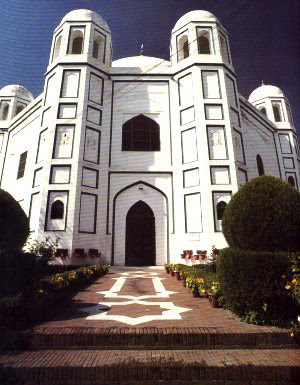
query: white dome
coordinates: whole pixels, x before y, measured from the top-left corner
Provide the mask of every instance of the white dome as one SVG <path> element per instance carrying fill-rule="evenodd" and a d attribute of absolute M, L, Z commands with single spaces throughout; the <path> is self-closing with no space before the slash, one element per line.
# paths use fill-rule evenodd
<path fill-rule="evenodd" d="M 198 22 L 206 21 L 213 22 L 219 22 L 219 20 L 211 13 L 207 11 L 203 10 L 195 10 L 187 13 L 180 18 L 176 23 L 173 29 L 173 30 L 177 30 L 182 27 L 186 25 L 188 23 L 193 21 Z"/>
<path fill-rule="evenodd" d="M 140 55 L 141 56 L 136 56 L 128 57 L 120 59 L 113 61 L 112 66 L 113 67 L 142 67 L 155 66 L 159 67 L 159 65 L 166 66 L 170 66 L 170 62 L 167 61 L 163 59 L 148 56 Z"/>
<path fill-rule="evenodd" d="M 106 22 L 104 21 L 100 15 L 93 11 L 85 9 L 78 9 L 70 12 L 66 14 L 63 18 L 61 22 L 61 24 L 65 22 L 66 21 L 92 21 L 96 24 L 100 26 L 107 31 L 110 32 L 110 29 Z"/>
<path fill-rule="evenodd" d="M 0 90 L 0 95 L 3 96 L 19 96 L 27 99 L 30 101 L 32 101 L 34 99 L 32 94 L 24 87 L 20 85 L 7 85 Z"/>
<path fill-rule="evenodd" d="M 249 100 L 250 103 L 252 103 L 258 100 L 268 97 L 284 97 L 284 95 L 283 91 L 279 88 L 275 86 L 269 85 L 264 85 L 264 84 L 254 90 L 250 95 L 248 100 Z"/>

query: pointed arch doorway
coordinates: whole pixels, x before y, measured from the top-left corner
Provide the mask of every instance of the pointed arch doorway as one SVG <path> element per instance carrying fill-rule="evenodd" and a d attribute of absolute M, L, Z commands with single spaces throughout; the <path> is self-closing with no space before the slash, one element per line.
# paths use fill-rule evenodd
<path fill-rule="evenodd" d="M 155 231 L 155 217 L 153 212 L 149 205 L 140 200 L 133 205 L 129 210 L 126 217 L 126 233 L 125 256 L 125 266 L 148 266 L 155 265 L 156 255 L 156 249 L 155 240 L 156 236 Z"/>

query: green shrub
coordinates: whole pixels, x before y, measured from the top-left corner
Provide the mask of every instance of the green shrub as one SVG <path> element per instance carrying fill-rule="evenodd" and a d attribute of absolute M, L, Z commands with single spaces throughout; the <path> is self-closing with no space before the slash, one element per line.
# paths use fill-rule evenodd
<path fill-rule="evenodd" d="M 28 218 L 17 201 L 7 192 L 1 189 L 0 190 L 0 252 L 4 250 L 20 250 L 24 245 L 29 235 L 29 222 Z"/>
<path fill-rule="evenodd" d="M 26 317 L 25 314 L 25 310 L 24 295 L 20 293 L 15 296 L 4 297 L 0 299 L 0 325 L 8 324 L 12 327 L 21 322 L 23 322 Z"/>
<path fill-rule="evenodd" d="M 227 307 L 247 322 L 261 324 L 265 324 L 282 326 L 287 325 L 297 316 L 297 307 L 295 302 L 285 287 L 287 279 L 291 278 L 291 259 L 286 252 L 274 253 L 270 252 L 248 251 L 231 248 L 227 248 L 222 250 L 218 259 L 217 266 L 217 272 L 225 302 Z"/>
<path fill-rule="evenodd" d="M 223 232 L 229 246 L 249 250 L 274 251 L 295 251 L 300 250 L 300 194 L 296 189 L 286 182 L 274 177 L 265 175 L 256 178 L 245 184 L 232 198 L 225 210 L 222 222 Z"/>
<path fill-rule="evenodd" d="M 35 254 L 20 252 L 22 251 L 5 251 L 0 254 L 0 297 L 5 296 L 12 296 L 21 292 L 26 293 L 30 292 L 36 283 L 41 277 L 46 268 L 43 264 L 37 262 Z"/>

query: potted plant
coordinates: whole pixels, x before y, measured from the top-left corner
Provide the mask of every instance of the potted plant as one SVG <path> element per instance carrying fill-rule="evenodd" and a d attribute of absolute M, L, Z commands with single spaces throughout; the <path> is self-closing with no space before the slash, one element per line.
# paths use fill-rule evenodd
<path fill-rule="evenodd" d="M 67 259 L 69 251 L 68 249 L 60 249 L 59 247 L 55 253 L 55 257 L 63 259 Z"/>
<path fill-rule="evenodd" d="M 197 254 L 193 256 L 194 258 L 194 260 L 199 260 L 199 255 Z"/>
<path fill-rule="evenodd" d="M 180 277 L 183 287 L 186 287 L 186 278 L 185 273 L 182 269 L 180 272 Z"/>
<path fill-rule="evenodd" d="M 101 256 L 101 253 L 98 252 L 98 249 L 89 249 L 88 254 L 90 258 L 97 258 Z"/>
<path fill-rule="evenodd" d="M 215 308 L 219 307 L 220 288 L 220 286 L 219 282 L 212 282 L 210 289 L 208 292 L 209 300 L 213 308 Z"/>
<path fill-rule="evenodd" d="M 174 264 L 170 264 L 169 267 L 169 269 L 172 277 L 173 276 L 175 275 L 174 270 Z"/>
<path fill-rule="evenodd" d="M 169 274 L 170 273 L 169 264 L 165 263 L 164 266 L 166 273 Z"/>
<path fill-rule="evenodd" d="M 85 258 L 86 256 L 84 249 L 78 248 L 74 249 L 73 257 L 74 256 L 76 258 Z"/>
<path fill-rule="evenodd" d="M 198 255 L 200 260 L 205 260 L 207 255 L 207 250 L 197 250 L 197 255 Z"/>

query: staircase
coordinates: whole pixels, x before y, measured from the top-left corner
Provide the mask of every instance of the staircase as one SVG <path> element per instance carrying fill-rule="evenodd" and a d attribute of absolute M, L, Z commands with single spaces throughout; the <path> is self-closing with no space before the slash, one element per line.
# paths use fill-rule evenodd
<path fill-rule="evenodd" d="M 119 327 L 103 328 L 81 327 L 40 327 L 25 333 L 27 344 L 26 352 L 7 352 L 0 356 L 0 384 L 7 385 L 124 385 L 169 384 L 185 385 L 189 384 L 206 385 L 210 384 L 235 385 L 295 385 L 300 383 L 300 350 L 288 331 L 273 328 L 261 327 L 259 331 L 245 331 L 245 328 L 193 328 Z"/>

